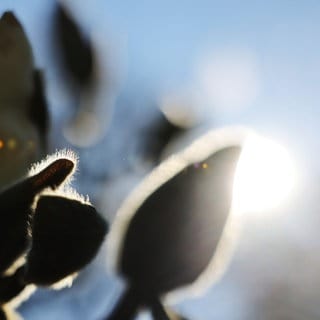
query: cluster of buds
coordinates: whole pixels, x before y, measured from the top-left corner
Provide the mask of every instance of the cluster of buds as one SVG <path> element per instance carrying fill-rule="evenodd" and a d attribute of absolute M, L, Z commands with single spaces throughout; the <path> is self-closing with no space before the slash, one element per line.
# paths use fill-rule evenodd
<path fill-rule="evenodd" d="M 106 222 L 89 202 L 70 188 L 70 179 L 75 171 L 76 161 L 71 153 L 63 153 L 56 155 L 53 159 L 44 161 L 33 168 L 28 177 L 0 192 L 0 210 L 1 214 L 0 235 L 0 302 L 1 310 L 0 319 L 11 319 L 12 306 L 16 306 L 19 298 L 24 296 L 24 292 L 31 291 L 38 286 L 57 286 L 62 287 L 75 277 L 80 269 L 87 265 L 95 256 L 106 235 L 108 227 Z"/>

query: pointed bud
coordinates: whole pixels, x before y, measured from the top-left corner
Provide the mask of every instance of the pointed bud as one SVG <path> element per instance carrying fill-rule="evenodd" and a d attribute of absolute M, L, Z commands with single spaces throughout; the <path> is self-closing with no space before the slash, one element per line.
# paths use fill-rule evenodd
<path fill-rule="evenodd" d="M 233 180 L 238 159 L 241 151 L 241 147 L 227 147 L 212 154 L 198 162 L 182 167 L 172 176 L 172 168 L 168 167 L 175 161 L 179 162 L 179 158 L 164 163 L 160 171 L 165 175 L 171 172 L 168 179 L 147 197 L 138 208 L 129 221 L 122 239 L 121 251 L 118 260 L 118 270 L 127 280 L 139 290 L 150 292 L 156 295 L 165 293 L 183 286 L 192 284 L 207 268 L 215 255 L 221 237 L 231 210 L 233 185 Z"/>
<path fill-rule="evenodd" d="M 79 201 L 57 196 L 43 196 L 39 199 L 33 222 L 32 231 L 32 246 L 27 258 L 26 271 L 25 280 L 29 283 L 33 283 L 37 285 L 51 285 L 70 275 L 75 273 L 85 266 L 95 257 L 107 231 L 107 224 L 91 205 L 85 204 Z"/>

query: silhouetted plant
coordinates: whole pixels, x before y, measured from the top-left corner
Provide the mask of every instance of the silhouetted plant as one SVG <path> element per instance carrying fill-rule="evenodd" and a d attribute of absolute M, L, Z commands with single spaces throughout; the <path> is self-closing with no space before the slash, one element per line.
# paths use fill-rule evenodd
<path fill-rule="evenodd" d="M 205 273 L 216 255 L 231 210 L 233 178 L 241 147 L 237 144 L 216 148 L 215 136 L 210 133 L 190 147 L 162 164 L 138 188 L 133 198 L 128 198 L 116 219 L 110 243 L 118 237 L 116 268 L 119 274 L 126 280 L 127 285 L 123 296 L 106 320 L 132 320 L 140 307 L 150 308 L 154 319 L 168 320 L 169 316 L 161 301 L 163 296 L 179 288 L 193 284 Z M 9 319 L 10 305 L 26 291 L 37 286 L 61 286 L 71 279 L 95 257 L 107 231 L 107 224 L 88 201 L 70 189 L 67 182 L 74 172 L 76 162 L 74 158 L 62 153 L 52 160 L 46 160 L 30 172 L 30 176 L 0 192 L 0 319 Z M 12 64 L 22 68 L 22 73 L 13 78 L 12 97 L 23 93 L 24 115 L 4 104 L 10 124 L 22 118 L 43 153 L 47 146 L 48 115 L 41 73 L 34 68 L 31 48 L 20 24 L 11 12 L 6 12 L 0 20 L 0 30 L 16 39 L 17 48 L 11 50 L 19 56 Z M 92 85 L 94 65 L 93 49 L 90 42 L 82 34 L 72 17 L 62 6 L 58 5 L 56 16 L 56 29 L 65 68 L 81 92 Z M 162 115 L 148 130 L 146 157 L 158 162 L 163 149 L 172 138 L 184 130 Z M 24 93 L 25 80 L 32 82 L 31 90 Z M 12 181 L 18 177 L 5 176 L 4 182 Z M 0 98 L 6 97 L 8 90 L 0 91 Z M 37 150 L 30 150 L 30 158 L 34 159 Z M 198 157 L 195 146 L 202 149 Z"/>
<path fill-rule="evenodd" d="M 67 183 L 74 172 L 75 160 L 63 153 L 51 162 L 47 160 L 38 167 L 45 167 L 39 171 L 37 166 L 31 171 L 36 173 L 8 188 L 0 193 L 0 211 L 1 215 L 0 234 L 0 303 L 3 307 L 19 295 L 27 287 L 34 286 L 52 286 L 69 277 L 74 277 L 80 269 L 87 265 L 95 256 L 107 232 L 107 224 L 90 203 L 75 192 L 71 190 Z M 4 310 L 0 318 L 6 319 Z"/>

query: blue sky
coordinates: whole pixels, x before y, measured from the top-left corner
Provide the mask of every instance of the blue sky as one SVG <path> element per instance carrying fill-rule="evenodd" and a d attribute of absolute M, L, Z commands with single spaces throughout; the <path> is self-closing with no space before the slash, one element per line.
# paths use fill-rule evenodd
<path fill-rule="evenodd" d="M 117 50 L 117 61 L 121 66 L 123 82 L 122 95 L 131 90 L 143 93 L 151 92 L 156 96 L 176 92 L 187 97 L 191 90 L 197 91 L 201 97 L 196 69 L 201 59 L 215 53 L 233 53 L 237 58 L 237 50 L 249 52 L 249 56 L 253 57 L 259 86 L 253 98 L 248 100 L 242 108 L 233 112 L 224 112 L 223 108 L 214 105 L 212 113 L 219 125 L 230 123 L 242 123 L 251 125 L 288 144 L 308 162 L 317 165 L 320 146 L 318 137 L 320 89 L 320 2 L 315 0 L 301 1 L 296 0 L 268 1 L 214 1 L 210 0 L 192 1 L 105 1 L 99 0 L 79 2 L 74 0 L 64 1 L 74 11 L 77 18 L 93 32 L 100 32 Z M 37 61 L 45 67 L 48 62 L 41 56 L 46 50 L 43 40 L 49 30 L 48 19 L 53 1 L 32 0 L 27 2 L 20 0 L 3 0 L 0 4 L 0 10 L 14 9 L 22 20 L 34 44 Z M 202 101 L 198 96 L 198 103 L 210 103 L 204 94 Z"/>
<path fill-rule="evenodd" d="M 154 91 L 157 95 L 169 91 L 188 89 L 193 86 L 195 65 L 209 52 L 233 52 L 246 50 L 254 56 L 259 84 L 259 89 L 254 99 L 250 100 L 246 106 L 239 111 L 232 113 L 219 110 L 215 115 L 219 124 L 230 123 L 247 123 L 287 144 L 306 161 L 311 161 L 313 165 L 317 165 L 320 147 L 318 136 L 320 109 L 320 1 L 303 1 L 294 0 L 270 1 L 203 1 L 137 1 L 131 2 L 107 1 L 96 1 L 96 8 L 90 8 L 95 15 L 95 21 L 100 20 L 103 25 L 108 26 L 114 36 L 125 42 L 124 56 L 127 69 L 127 85 Z M 68 1 L 72 4 L 76 5 L 76 1 Z"/>

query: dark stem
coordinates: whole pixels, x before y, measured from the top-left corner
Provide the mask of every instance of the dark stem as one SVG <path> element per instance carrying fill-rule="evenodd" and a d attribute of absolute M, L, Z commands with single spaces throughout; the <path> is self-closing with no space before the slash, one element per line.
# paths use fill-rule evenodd
<path fill-rule="evenodd" d="M 18 295 L 23 291 L 26 286 L 23 279 L 24 271 L 24 266 L 23 266 L 16 270 L 16 271 L 13 275 L 7 276 L 1 276 L 0 279 L 0 305 L 8 302 Z M 0 320 L 1 320 L 1 316 L 0 316 Z M 1 315 L 1 311 L 0 314 Z"/>
<path fill-rule="evenodd" d="M 0 308 L 0 320 L 7 320 L 7 317 L 4 311 L 2 311 L 4 310 Z"/>
<path fill-rule="evenodd" d="M 123 293 L 123 294 L 121 298 L 116 305 L 109 316 L 106 317 L 105 320 L 129 320 L 134 319 L 135 316 L 141 303 L 141 298 L 140 296 L 134 288 L 130 287 Z"/>
<path fill-rule="evenodd" d="M 170 318 L 164 308 L 159 298 L 160 297 L 152 297 L 149 301 L 149 305 L 151 309 L 152 315 L 154 320 L 170 320 Z"/>

